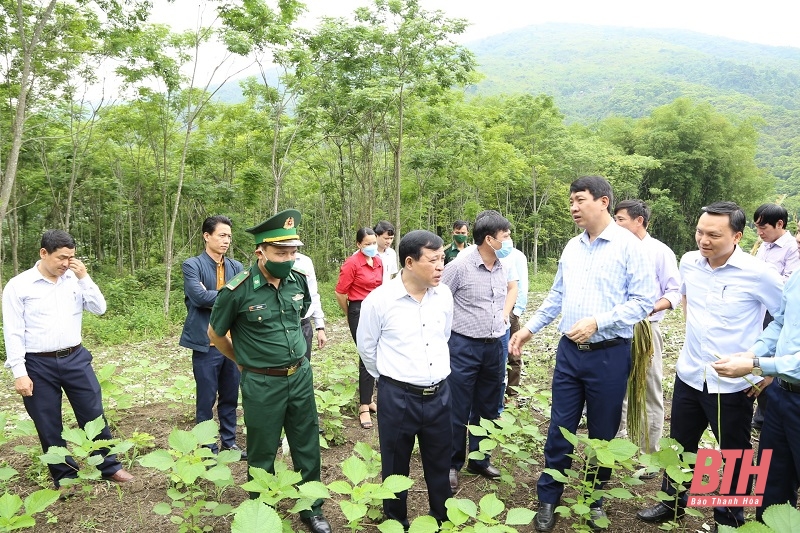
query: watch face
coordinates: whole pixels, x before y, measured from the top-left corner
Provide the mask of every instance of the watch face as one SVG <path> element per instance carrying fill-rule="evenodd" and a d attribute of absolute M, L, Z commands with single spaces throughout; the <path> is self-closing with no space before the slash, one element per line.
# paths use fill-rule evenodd
<path fill-rule="evenodd" d="M 751 372 L 753 376 L 762 376 L 762 369 L 759 367 L 754 367 Z"/>

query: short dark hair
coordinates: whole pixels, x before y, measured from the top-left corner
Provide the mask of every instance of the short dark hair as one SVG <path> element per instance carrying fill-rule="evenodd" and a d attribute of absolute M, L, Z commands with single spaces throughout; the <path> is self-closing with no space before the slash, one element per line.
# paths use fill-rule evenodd
<path fill-rule="evenodd" d="M 356 235 L 357 243 L 361 243 L 367 235 L 376 235 L 375 231 L 371 228 L 367 227 L 363 227 L 358 230 Z"/>
<path fill-rule="evenodd" d="M 453 224 L 452 230 L 457 230 L 465 226 L 469 229 L 469 224 L 467 221 L 461 220 L 456 220 Z"/>
<path fill-rule="evenodd" d="M 386 221 L 379 221 L 374 227 L 373 229 L 376 235 L 383 235 L 384 233 L 388 233 L 390 237 L 395 235 L 395 228 L 390 222 Z"/>
<path fill-rule="evenodd" d="M 754 223 L 763 225 L 764 224 L 769 224 L 776 228 L 778 221 L 783 221 L 783 228 L 785 229 L 788 224 L 788 211 L 782 206 L 772 203 L 766 203 L 758 207 L 755 211 L 753 219 Z"/>
<path fill-rule="evenodd" d="M 644 228 L 648 227 L 650 216 L 651 218 L 651 211 L 645 202 L 639 199 L 630 199 L 628 200 L 623 200 L 617 204 L 614 210 L 615 216 L 620 210 L 625 210 L 631 218 L 635 219 L 641 216 L 643 219 L 643 224 Z"/>
<path fill-rule="evenodd" d="M 410 257 L 413 261 L 417 261 L 422 257 L 423 249 L 438 250 L 443 246 L 443 240 L 438 235 L 426 230 L 414 230 L 404 235 L 400 241 L 399 246 L 399 257 L 401 265 L 404 265 L 406 258 Z"/>
<path fill-rule="evenodd" d="M 707 206 L 702 207 L 701 211 L 708 214 L 722 216 L 724 215 L 729 217 L 729 224 L 734 233 L 743 232 L 746 222 L 746 217 L 744 211 L 735 202 L 727 201 L 722 201 L 720 202 L 715 202 Z"/>
<path fill-rule="evenodd" d="M 222 215 L 214 215 L 206 218 L 202 225 L 202 233 L 206 233 L 213 234 L 216 228 L 220 224 L 224 224 L 232 228 L 232 224 L 231 220 L 227 217 Z"/>
<path fill-rule="evenodd" d="M 485 210 L 477 215 L 473 231 L 473 239 L 476 245 L 482 245 L 487 236 L 493 236 L 502 231 L 511 230 L 510 222 L 498 212 L 494 210 Z"/>
<path fill-rule="evenodd" d="M 44 232 L 41 239 L 41 247 L 49 254 L 50 254 L 59 249 L 64 247 L 75 250 L 76 246 L 76 243 L 74 239 L 70 234 L 63 230 L 57 229 L 51 229 Z"/>
<path fill-rule="evenodd" d="M 584 176 L 572 182 L 570 186 L 570 194 L 585 191 L 589 191 L 595 201 L 604 196 L 608 197 L 609 201 L 608 208 L 610 214 L 613 203 L 613 192 L 610 183 L 604 178 L 600 176 Z"/>

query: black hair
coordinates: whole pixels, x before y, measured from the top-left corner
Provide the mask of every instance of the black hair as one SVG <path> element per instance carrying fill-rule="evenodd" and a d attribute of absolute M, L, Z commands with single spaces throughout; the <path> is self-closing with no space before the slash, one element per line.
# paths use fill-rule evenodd
<path fill-rule="evenodd" d="M 609 199 L 608 209 L 610 214 L 613 203 L 613 192 L 610 184 L 605 178 L 598 176 L 584 176 L 572 182 L 570 186 L 570 194 L 584 191 L 588 191 L 592 196 L 595 201 L 605 196 Z"/>
<path fill-rule="evenodd" d="M 487 235 L 494 237 L 498 232 L 510 230 L 511 228 L 510 222 L 498 212 L 494 210 L 485 210 L 477 215 L 473 231 L 473 239 L 476 245 L 482 245 Z"/>
<path fill-rule="evenodd" d="M 783 228 L 785 229 L 788 223 L 788 211 L 783 207 L 777 204 L 770 203 L 760 205 L 755 211 L 753 220 L 757 225 L 769 224 L 776 228 L 778 222 L 783 220 Z"/>
<path fill-rule="evenodd" d="M 644 228 L 648 227 L 649 222 L 651 215 L 651 210 L 644 201 L 637 199 L 631 199 L 627 200 L 620 201 L 615 207 L 614 212 L 615 216 L 620 210 L 625 210 L 632 219 L 635 219 L 641 216 L 643 219 L 643 224 Z"/>
<path fill-rule="evenodd" d="M 390 222 L 386 221 L 379 221 L 373 229 L 376 235 L 382 235 L 387 232 L 390 236 L 394 236 L 395 232 L 395 228 Z"/>
<path fill-rule="evenodd" d="M 467 221 L 461 220 L 456 220 L 453 224 L 453 230 L 457 230 L 465 226 L 466 226 L 469 231 L 469 224 Z"/>
<path fill-rule="evenodd" d="M 214 215 L 206 218 L 202 225 L 202 233 L 213 234 L 218 224 L 224 224 L 232 228 L 232 224 L 231 220 L 227 217 L 223 215 Z"/>
<path fill-rule="evenodd" d="M 727 201 L 723 201 L 719 202 L 715 202 L 707 206 L 702 207 L 701 212 L 720 216 L 724 215 L 729 217 L 729 224 L 734 233 L 743 232 L 746 222 L 746 217 L 744 211 L 735 202 Z"/>
<path fill-rule="evenodd" d="M 363 227 L 358 230 L 356 235 L 357 243 L 361 243 L 367 235 L 376 235 L 375 231 L 371 228 L 367 227 Z"/>
<path fill-rule="evenodd" d="M 57 229 L 52 229 L 44 232 L 41 239 L 41 247 L 49 254 L 61 248 L 76 249 L 76 244 L 74 239 L 70 234 L 63 230 Z"/>
<path fill-rule="evenodd" d="M 416 262 L 422 257 L 423 249 L 438 250 L 443 246 L 443 240 L 435 234 L 426 230 L 414 230 L 404 235 L 399 244 L 399 257 L 401 265 L 405 264 L 406 258 L 410 257 Z"/>

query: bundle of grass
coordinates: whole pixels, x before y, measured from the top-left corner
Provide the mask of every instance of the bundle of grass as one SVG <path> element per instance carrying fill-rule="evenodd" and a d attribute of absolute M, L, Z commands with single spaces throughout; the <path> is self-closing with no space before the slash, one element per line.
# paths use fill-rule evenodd
<path fill-rule="evenodd" d="M 652 331 L 650 321 L 646 318 L 634 326 L 634 330 L 631 355 L 632 361 L 631 371 L 628 381 L 627 396 L 628 400 L 627 419 L 627 427 L 630 440 L 635 443 L 644 443 L 644 449 L 650 449 L 647 420 L 646 399 L 647 373 L 651 364 L 654 352 L 652 340 Z"/>

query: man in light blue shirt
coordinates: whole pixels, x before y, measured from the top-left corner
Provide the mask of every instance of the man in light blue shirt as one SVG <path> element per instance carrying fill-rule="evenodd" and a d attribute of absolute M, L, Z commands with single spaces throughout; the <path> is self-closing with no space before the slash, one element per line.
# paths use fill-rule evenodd
<path fill-rule="evenodd" d="M 516 248 L 511 251 L 509 258 L 514 264 L 518 277 L 518 287 L 517 298 L 510 316 L 510 327 L 509 331 L 511 335 L 520 330 L 520 319 L 525 310 L 527 305 L 529 285 L 528 274 L 528 263 L 527 258 L 523 252 Z M 508 401 L 518 396 L 518 392 L 516 388 L 520 386 L 520 381 L 522 365 L 522 359 L 521 355 L 508 354 L 507 385 L 505 389 L 505 400 Z"/>
<path fill-rule="evenodd" d="M 686 337 L 676 367 L 677 372 L 673 393 L 670 436 L 681 444 L 686 452 L 696 453 L 703 433 L 709 424 L 722 449 L 751 449 L 750 432 L 754 397 L 760 393 L 760 389 L 752 387 L 743 378 L 729 378 L 717 374 L 712 364 L 720 354 L 740 352 L 753 344 L 758 336 L 762 320 L 762 304 L 773 314 L 779 309 L 783 280 L 775 269 L 741 250 L 738 245 L 746 220 L 744 212 L 734 202 L 716 202 L 704 208 L 697 224 L 696 239 L 699 250 L 686 253 L 680 263 L 682 302 L 686 319 Z M 687 496 L 685 490 L 678 499 L 678 509 L 662 502 L 638 512 L 637 517 L 642 521 L 656 523 L 682 516 Z M 715 523 L 735 527 L 744 524 L 743 507 L 714 507 Z M 665 473 L 660 490 L 672 495 L 676 492 Z M 732 478 L 732 487 L 737 485 L 740 467 L 737 461 Z M 762 381 L 760 377 L 749 376 L 752 382 Z"/>
<path fill-rule="evenodd" d="M 563 334 L 558 346 L 552 385 L 551 419 L 544 451 L 546 467 L 562 472 L 571 467 L 573 447 L 562 435 L 559 426 L 576 433 L 583 407 L 586 403 L 589 437 L 611 441 L 618 430 L 631 362 L 630 356 L 633 327 L 653 310 L 656 292 L 653 265 L 640 240 L 629 231 L 614 223 L 609 210 L 613 197 L 610 184 L 602 177 L 591 176 L 578 179 L 570 185 L 570 211 L 576 224 L 585 231 L 568 242 L 559 261 L 557 273 L 549 295 L 525 326 L 512 336 L 509 348 L 511 354 L 519 355 L 523 344 L 560 314 L 562 318 L 557 329 Z M 537 531 L 552 531 L 556 522 L 555 510 L 565 487 L 548 473 L 542 473 L 537 484 L 539 504 L 534 526 Z M 607 527 L 609 522 L 602 507 L 602 498 L 591 504 L 590 527 Z M 599 469 L 597 476 L 599 486 L 610 478 L 610 469 Z"/>
<path fill-rule="evenodd" d="M 757 519 L 761 521 L 763 512 L 768 506 L 787 502 L 794 508 L 797 503 L 797 491 L 800 484 L 800 276 L 796 272 L 788 280 L 783 291 L 780 308 L 773 320 L 746 353 L 735 353 L 711 364 L 719 375 L 731 378 L 741 377 L 750 374 L 777 377 L 777 386 L 769 386 L 763 394 L 769 396 L 770 408 L 765 414 L 761 435 L 758 463 L 761 464 L 762 450 L 773 450 L 761 507 L 757 509 Z"/>

